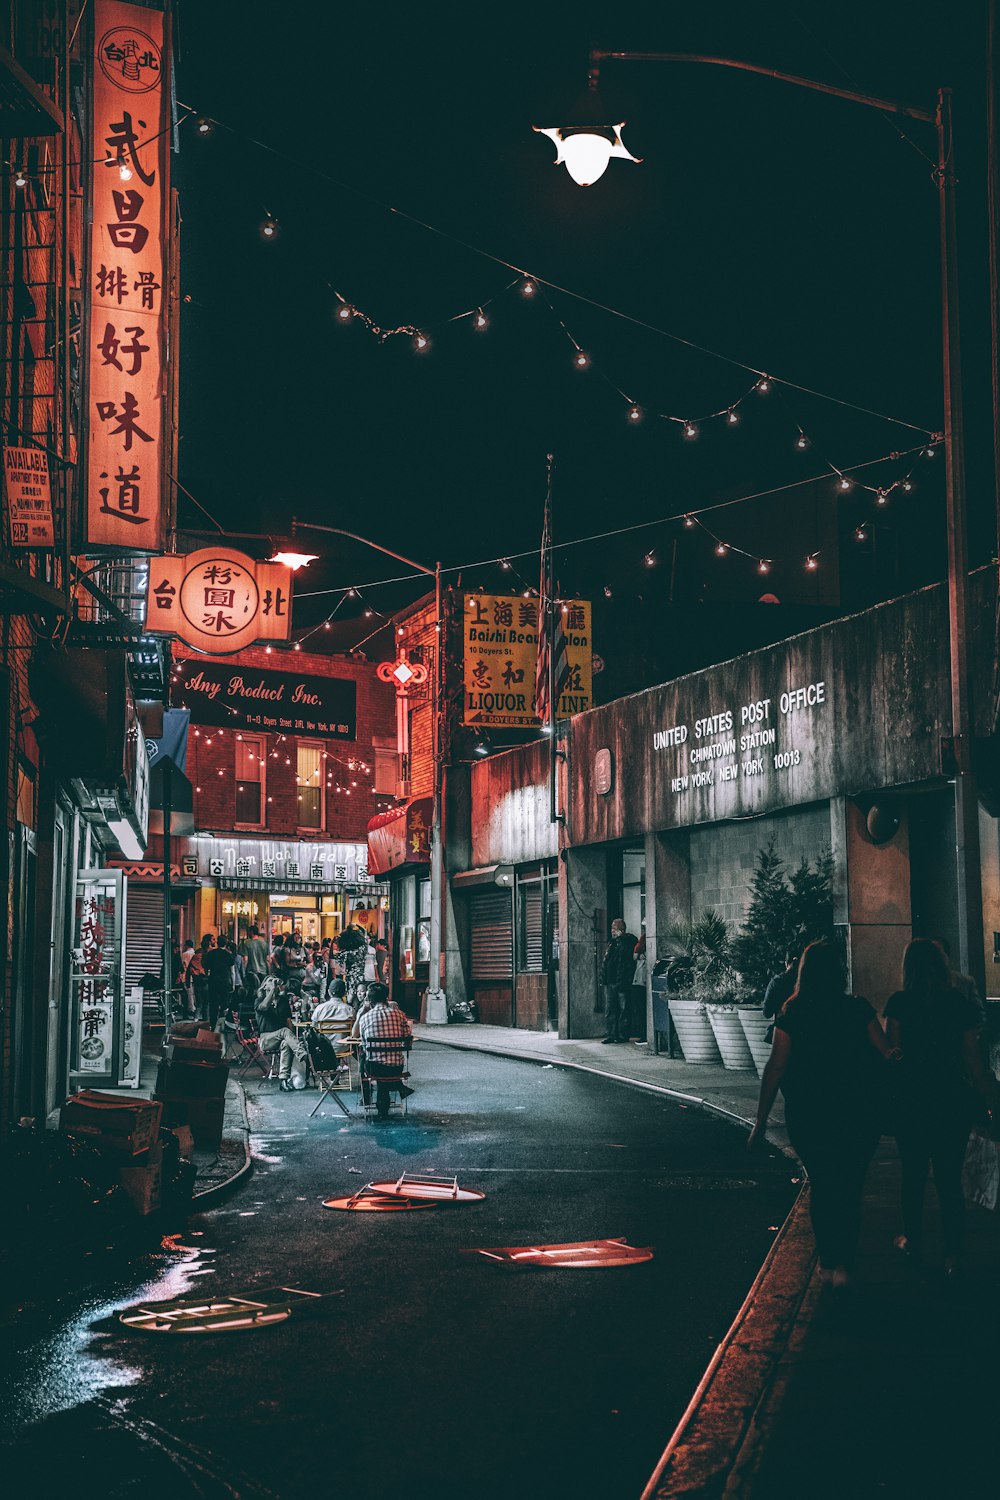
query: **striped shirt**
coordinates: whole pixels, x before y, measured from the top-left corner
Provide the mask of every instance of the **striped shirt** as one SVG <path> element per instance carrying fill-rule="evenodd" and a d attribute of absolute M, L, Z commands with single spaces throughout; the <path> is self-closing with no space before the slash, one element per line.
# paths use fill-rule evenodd
<path fill-rule="evenodd" d="M 368 1061 L 403 1068 L 404 1062 L 403 1039 L 413 1035 L 409 1019 L 394 1002 L 390 1001 L 358 1016 L 358 1030 Z"/>

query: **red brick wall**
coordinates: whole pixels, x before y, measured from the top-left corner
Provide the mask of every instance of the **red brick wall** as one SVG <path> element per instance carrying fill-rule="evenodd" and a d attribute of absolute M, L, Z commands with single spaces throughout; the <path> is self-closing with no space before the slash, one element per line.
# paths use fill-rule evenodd
<path fill-rule="evenodd" d="M 373 740 L 393 740 L 395 732 L 394 689 L 377 680 L 374 663 L 350 657 L 266 649 L 259 646 L 226 658 L 193 657 L 190 664 L 216 660 L 233 668 L 301 673 L 353 681 L 357 691 L 357 738 L 352 741 L 305 736 L 310 743 L 319 743 L 327 758 L 321 761 L 325 811 L 325 829 L 301 835 L 319 840 L 364 842 L 370 818 L 392 805 L 392 797 L 373 795 L 374 765 Z M 199 725 L 193 720 L 189 740 L 187 775 L 194 788 L 194 822 L 199 831 L 235 831 L 237 730 Z M 264 825 L 260 836 L 295 836 L 298 832 L 297 737 L 268 734 L 264 736 L 266 753 Z M 350 769 L 350 761 L 364 763 L 369 770 Z M 176 647 L 177 661 L 184 660 L 183 647 Z M 174 702 L 180 704 L 183 695 L 175 689 Z"/>

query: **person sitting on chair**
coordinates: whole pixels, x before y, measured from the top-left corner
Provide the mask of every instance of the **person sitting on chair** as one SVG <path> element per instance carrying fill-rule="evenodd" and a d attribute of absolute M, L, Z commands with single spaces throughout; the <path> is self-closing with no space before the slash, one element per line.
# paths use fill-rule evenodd
<path fill-rule="evenodd" d="M 412 1029 L 409 1019 L 389 997 L 388 987 L 374 982 L 368 986 L 366 997 L 359 1011 L 352 1033 L 362 1043 L 362 1095 L 365 1105 L 370 1104 L 371 1096 L 370 1079 L 377 1082 L 377 1112 L 379 1120 L 388 1118 L 390 1086 L 381 1080 L 405 1077 L 405 1053 L 412 1038 Z M 409 1097 L 414 1091 L 401 1081 L 396 1086 L 402 1098 Z"/>
<path fill-rule="evenodd" d="M 336 979 L 331 984 L 328 998 L 316 1005 L 311 1018 L 314 1023 L 328 1021 L 354 1022 L 354 1012 L 346 998 L 346 982 L 342 979 Z"/>
<path fill-rule="evenodd" d="M 293 1091 L 291 1078 L 293 1063 L 304 1066 L 307 1055 L 306 1043 L 297 1035 L 291 1021 L 291 996 L 272 978 L 261 987 L 256 1008 L 260 1048 L 267 1056 L 279 1053 L 279 1089 L 283 1092 Z"/>

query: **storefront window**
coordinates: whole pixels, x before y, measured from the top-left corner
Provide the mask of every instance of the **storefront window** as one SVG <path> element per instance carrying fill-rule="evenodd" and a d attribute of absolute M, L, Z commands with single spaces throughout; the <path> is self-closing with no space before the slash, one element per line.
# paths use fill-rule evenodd
<path fill-rule="evenodd" d="M 266 761 L 264 736 L 244 735 L 236 744 L 236 825 L 255 827 L 263 827 L 264 783 Z"/>
<path fill-rule="evenodd" d="M 322 780 L 322 752 L 320 744 L 300 742 L 297 749 L 297 775 L 298 791 L 297 814 L 299 827 L 315 831 L 323 830 L 324 822 L 323 817 L 325 789 Z"/>

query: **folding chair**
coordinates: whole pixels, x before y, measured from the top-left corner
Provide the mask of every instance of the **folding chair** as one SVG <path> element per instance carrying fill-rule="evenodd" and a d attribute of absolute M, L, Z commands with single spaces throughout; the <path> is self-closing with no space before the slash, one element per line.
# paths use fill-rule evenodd
<path fill-rule="evenodd" d="M 242 1062 L 237 1070 L 237 1078 L 242 1079 L 253 1065 L 259 1067 L 264 1081 L 268 1081 L 272 1076 L 273 1059 L 263 1052 L 256 1031 L 245 1031 L 237 1015 L 234 1031 L 236 1040 L 242 1050 Z"/>
<path fill-rule="evenodd" d="M 239 1057 L 242 1049 L 239 1036 L 240 1028 L 240 1015 L 237 1007 L 225 1012 L 222 1018 L 223 1035 L 226 1040 L 226 1046 L 223 1057 L 228 1060 L 232 1057 Z"/>
<path fill-rule="evenodd" d="M 310 1119 L 317 1113 L 327 1098 L 332 1098 L 345 1115 L 350 1113 L 338 1093 L 348 1092 L 353 1089 L 353 1062 L 356 1055 L 356 1041 L 351 1037 L 352 1021 L 341 1022 L 332 1020 L 315 1023 L 314 1030 L 331 1041 L 337 1053 L 337 1064 L 329 1069 L 317 1068 L 309 1054 L 311 1069 L 322 1094 L 310 1114 Z"/>
<path fill-rule="evenodd" d="M 409 1056 L 412 1043 L 410 1038 L 405 1038 L 402 1043 L 404 1054 L 403 1066 L 397 1071 L 379 1076 L 372 1076 L 367 1073 L 368 1065 L 380 1065 L 377 1038 L 369 1046 L 370 1052 L 360 1062 L 359 1090 L 360 1110 L 366 1119 L 373 1119 L 379 1114 L 377 1101 L 380 1086 L 386 1090 L 388 1098 L 388 1111 L 390 1115 L 394 1112 L 404 1118 L 408 1115 L 407 1095 L 402 1092 L 409 1077 Z M 368 1099 L 365 1098 L 365 1088 L 368 1084 Z"/>

